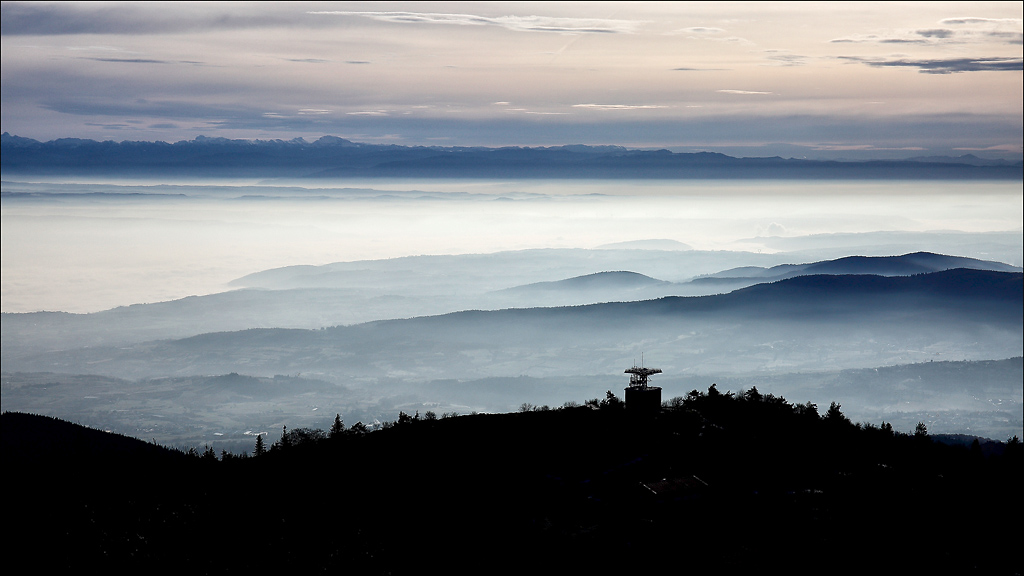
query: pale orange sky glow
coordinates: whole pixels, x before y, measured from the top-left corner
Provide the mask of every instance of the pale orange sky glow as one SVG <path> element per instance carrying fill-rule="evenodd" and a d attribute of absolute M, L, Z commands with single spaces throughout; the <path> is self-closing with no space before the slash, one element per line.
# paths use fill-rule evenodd
<path fill-rule="evenodd" d="M 260 4 L 216 3 L 10 3 L 3 3 L 2 130 L 41 140 L 65 137 L 123 140 L 180 140 L 202 135 L 238 138 L 316 138 L 327 133 L 359 141 L 451 145 L 614 144 L 637 147 L 701 148 L 792 155 L 802 152 L 923 150 L 933 154 L 968 149 L 1010 157 L 1021 155 L 1022 125 L 1022 6 L 1020 2 L 876 3 L 315 3 Z"/>

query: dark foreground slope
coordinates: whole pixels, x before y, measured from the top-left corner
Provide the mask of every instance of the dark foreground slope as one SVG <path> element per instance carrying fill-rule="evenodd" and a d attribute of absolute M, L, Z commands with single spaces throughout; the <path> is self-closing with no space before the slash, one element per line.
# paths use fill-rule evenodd
<path fill-rule="evenodd" d="M 1019 443 L 1003 444 L 997 452 L 935 444 L 925 436 L 903 436 L 882 428 L 855 427 L 837 409 L 820 418 L 815 409 L 750 391 L 738 398 L 712 389 L 647 418 L 632 417 L 616 400 L 554 411 L 432 419 L 406 419 L 383 431 L 306 441 L 250 458 L 181 458 L 168 453 L 165 460 L 142 462 L 131 457 L 91 468 L 89 450 L 70 460 L 36 444 L 28 453 L 6 440 L 31 417 L 3 414 L 4 460 L 9 480 L 5 522 L 16 530 L 5 546 L 9 560 L 47 572 L 99 568 L 105 573 L 284 573 L 356 572 L 365 574 L 557 572 L 607 574 L 660 569 L 699 574 L 747 573 L 783 570 L 787 573 L 911 573 L 1012 574 L 1022 570 L 1012 535 L 999 533 L 1007 518 L 1020 518 L 1021 451 Z"/>

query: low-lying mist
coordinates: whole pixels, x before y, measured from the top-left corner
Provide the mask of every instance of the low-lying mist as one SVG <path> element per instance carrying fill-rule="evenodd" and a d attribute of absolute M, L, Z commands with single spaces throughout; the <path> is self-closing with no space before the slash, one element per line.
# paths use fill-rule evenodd
<path fill-rule="evenodd" d="M 545 248 L 592 248 L 611 243 L 653 238 L 675 240 L 698 250 L 736 250 L 768 253 L 814 248 L 816 257 L 907 253 L 922 250 L 1003 261 L 1018 266 L 1023 262 L 1020 241 L 1022 195 L 1016 182 L 994 182 L 694 181 L 376 181 L 368 182 L 318 183 L 318 187 L 233 182 L 222 185 L 36 183 L 2 182 L 2 299 L 4 312 L 54 311 L 93 312 L 120 306 L 222 292 L 236 277 L 276 267 L 434 254 L 462 254 Z M 844 239 L 844 246 L 830 246 L 816 239 L 801 245 L 799 238 L 820 234 L 879 232 L 900 231 L 919 234 L 881 239 L 865 236 Z M 725 267 L 653 275 L 661 280 L 678 281 Z M 1018 233 L 1017 242 L 979 235 L 993 231 Z M 496 290 L 534 281 L 563 279 L 566 275 L 510 282 Z M 790 242 L 783 250 L 774 246 L 780 238 Z"/>

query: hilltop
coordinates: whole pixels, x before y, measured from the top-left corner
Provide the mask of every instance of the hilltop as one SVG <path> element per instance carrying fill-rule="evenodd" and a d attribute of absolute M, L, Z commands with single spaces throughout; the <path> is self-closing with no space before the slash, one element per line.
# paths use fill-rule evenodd
<path fill-rule="evenodd" d="M 359 432 L 360 425 L 329 432 L 297 428 L 259 457 L 207 456 L 183 459 L 173 453 L 144 465 L 130 456 L 74 476 L 74 490 L 67 490 L 66 460 L 57 438 L 28 452 L 11 450 L 11 430 L 29 425 L 36 433 L 52 424 L 41 418 L 3 413 L 5 464 L 19 471 L 10 487 L 20 496 L 4 519 L 20 528 L 8 548 L 15 560 L 30 558 L 40 570 L 101 568 L 110 574 L 160 569 L 228 573 L 282 569 L 295 573 L 344 570 L 375 574 L 404 574 L 442 566 L 445 573 L 514 573 L 537 568 L 601 574 L 664 568 L 666 559 L 696 573 L 737 574 L 756 569 L 783 569 L 790 573 L 923 570 L 997 574 L 1021 570 L 1013 546 L 950 545 L 952 532 L 969 543 L 1020 514 L 1021 451 L 1019 441 L 955 447 L 932 442 L 921 427 L 915 435 L 895 433 L 886 425 L 853 425 L 835 403 L 825 412 L 751 389 L 737 394 L 712 388 L 668 401 L 658 416 L 636 416 L 613 396 L 555 409 L 523 407 L 520 413 L 464 416 L 406 415 L 377 432 Z M 74 463 L 89 461 L 91 447 Z M 993 505 L 976 505 L 983 494 Z"/>

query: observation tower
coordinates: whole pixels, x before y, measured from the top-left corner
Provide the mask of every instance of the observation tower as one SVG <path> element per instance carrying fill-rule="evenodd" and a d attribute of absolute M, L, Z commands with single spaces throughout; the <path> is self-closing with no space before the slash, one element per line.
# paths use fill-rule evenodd
<path fill-rule="evenodd" d="M 638 366 L 633 366 L 623 372 L 630 375 L 629 385 L 625 389 L 625 397 L 626 409 L 631 412 L 656 414 L 661 409 L 661 387 L 648 386 L 648 377 L 652 375 L 662 373 L 661 369 Z"/>

